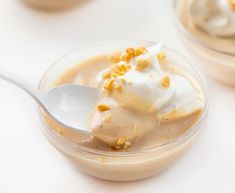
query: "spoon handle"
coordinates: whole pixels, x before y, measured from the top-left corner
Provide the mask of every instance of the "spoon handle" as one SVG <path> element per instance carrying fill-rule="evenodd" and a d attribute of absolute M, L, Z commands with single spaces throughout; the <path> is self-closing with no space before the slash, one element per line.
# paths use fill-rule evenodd
<path fill-rule="evenodd" d="M 10 83 L 11 83 L 21 89 L 27 93 L 40 105 L 42 105 L 41 99 L 42 93 L 39 89 L 36 89 L 26 83 L 22 80 L 13 75 L 1 71 L 0 74 L 0 79 L 4 80 Z"/>

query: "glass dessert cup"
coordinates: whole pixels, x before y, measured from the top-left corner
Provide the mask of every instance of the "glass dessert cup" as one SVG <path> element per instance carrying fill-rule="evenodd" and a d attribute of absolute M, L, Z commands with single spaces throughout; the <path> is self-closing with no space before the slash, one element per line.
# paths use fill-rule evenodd
<path fill-rule="evenodd" d="M 182 7 L 186 0 L 174 0 L 173 9 L 173 13 L 174 11 L 173 17 L 174 23 L 176 27 L 176 32 L 183 45 L 196 62 L 200 65 L 213 77 L 218 80 L 228 84 L 235 85 L 235 52 L 231 49 L 227 49 L 219 48 L 219 41 L 214 42 L 210 40 L 210 44 L 198 36 L 193 35 L 184 25 L 182 21 Z M 224 40 L 229 42 L 229 38 Z"/>
<path fill-rule="evenodd" d="M 23 0 L 23 2 L 35 8 L 50 11 L 57 11 L 62 10 L 69 9 L 75 6 L 76 6 L 84 0 Z"/>
<path fill-rule="evenodd" d="M 199 134 L 204 125 L 206 118 L 208 105 L 205 84 L 201 75 L 193 64 L 181 55 L 170 49 L 164 48 L 168 53 L 169 56 L 174 56 L 175 62 L 182 68 L 186 70 L 194 79 L 199 86 L 203 93 L 205 105 L 200 116 L 191 128 L 190 128 L 182 135 L 175 140 L 171 141 L 168 143 L 151 148 L 144 149 L 139 151 L 104 151 L 82 145 L 70 140 L 61 134 L 60 126 L 53 121 L 46 119 L 43 111 L 39 108 L 38 112 L 41 119 L 43 132 L 50 143 L 76 166 L 80 170 L 89 175 L 106 180 L 117 181 L 130 181 L 143 179 L 160 173 L 166 169 L 176 161 L 185 151 Z M 43 77 L 39 86 L 40 89 L 44 90 L 50 88 L 62 73 L 66 70 L 92 56 L 106 54 L 117 50 L 121 50 L 130 47 L 134 47 L 143 46 L 148 47 L 155 44 L 153 42 L 139 41 L 114 41 L 95 45 L 79 50 L 75 50 L 66 55 L 61 58 L 53 65 L 49 69 Z M 88 136 L 80 135 L 78 140 L 86 140 Z M 65 131 L 71 135 L 75 134 L 71 131 Z"/>

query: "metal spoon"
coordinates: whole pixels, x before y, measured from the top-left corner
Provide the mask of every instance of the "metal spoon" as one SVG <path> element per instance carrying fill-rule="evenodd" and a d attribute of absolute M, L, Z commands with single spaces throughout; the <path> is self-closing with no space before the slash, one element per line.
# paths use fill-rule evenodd
<path fill-rule="evenodd" d="M 75 84 L 71 84 L 61 85 L 44 92 L 38 89 L 34 88 L 23 81 L 19 79 L 12 75 L 5 73 L 0 73 L 0 78 L 6 81 L 11 83 L 20 88 L 30 95 L 40 106 L 47 113 L 56 121 L 65 127 L 69 128 L 81 133 L 86 134 L 90 134 L 90 131 L 88 127 L 88 115 L 91 110 L 94 106 L 98 99 L 100 95 L 100 90 L 95 88 L 83 86 Z"/>

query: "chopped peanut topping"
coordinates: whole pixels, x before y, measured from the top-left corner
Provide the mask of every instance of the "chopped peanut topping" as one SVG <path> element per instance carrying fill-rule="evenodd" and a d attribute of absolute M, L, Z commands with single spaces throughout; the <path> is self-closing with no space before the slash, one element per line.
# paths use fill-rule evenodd
<path fill-rule="evenodd" d="M 139 56 L 143 54 L 147 53 L 147 49 L 145 47 L 141 47 L 136 49 L 132 48 L 128 48 L 127 47 L 126 52 L 123 56 L 122 54 L 121 60 L 124 61 L 128 62 L 134 57 Z"/>
<path fill-rule="evenodd" d="M 161 61 L 165 61 L 167 57 L 165 52 L 161 52 L 157 54 L 158 61 L 160 62 Z"/>
<path fill-rule="evenodd" d="M 124 137 L 120 137 L 120 139 L 119 137 L 116 143 L 116 145 L 120 146 L 119 145 L 121 146 L 125 144 L 127 140 L 128 139 Z"/>
<path fill-rule="evenodd" d="M 101 111 L 106 111 L 110 109 L 109 106 L 108 106 L 104 104 L 100 104 L 98 105 L 97 106 L 98 110 Z"/>
<path fill-rule="evenodd" d="M 113 90 L 112 89 L 112 84 L 114 83 L 114 79 L 110 79 L 109 81 L 108 79 L 108 83 L 107 81 L 105 85 L 104 84 L 104 89 L 108 90 L 109 91 Z"/>
<path fill-rule="evenodd" d="M 119 69 L 124 72 L 128 72 L 126 71 L 130 70 L 131 67 L 130 64 L 125 65 L 123 64 L 119 66 L 118 65 L 118 69 Z"/>
<path fill-rule="evenodd" d="M 122 149 L 120 148 L 125 149 L 126 149 L 130 147 L 131 145 L 131 144 L 128 140 L 127 142 L 128 138 L 126 137 L 122 137 L 118 138 L 118 139 L 116 143 L 116 146 L 113 148 L 118 149 Z"/>
<path fill-rule="evenodd" d="M 147 53 L 147 49 L 144 47 L 139 47 L 139 48 L 135 50 L 135 56 L 139 56 Z"/>
<path fill-rule="evenodd" d="M 129 62 L 132 58 L 132 56 L 127 54 L 123 54 L 125 55 L 122 55 L 121 60 L 124 61 Z"/>
<path fill-rule="evenodd" d="M 112 78 L 116 78 L 117 77 L 122 76 L 131 68 L 130 64 L 123 64 L 119 66 L 118 64 L 112 71 L 111 71 L 109 75 L 106 75 L 106 77 L 109 76 Z"/>
<path fill-rule="evenodd" d="M 104 87 L 104 89 L 108 91 L 112 91 L 113 87 L 113 83 L 114 84 L 114 88 L 120 91 L 122 90 L 121 86 L 120 84 L 115 82 L 115 78 L 117 78 L 117 77 L 125 75 L 126 72 L 130 70 L 131 67 L 130 64 L 120 64 L 122 65 L 117 65 L 112 69 L 108 72 L 103 75 L 103 79 L 106 80 Z"/>
<path fill-rule="evenodd" d="M 231 9 L 235 11 L 235 0 L 228 0 L 230 5 Z"/>
<path fill-rule="evenodd" d="M 170 80 L 169 76 L 166 76 L 162 78 L 161 81 L 162 86 L 166 88 L 170 87 Z"/>
<path fill-rule="evenodd" d="M 136 65 L 135 69 L 139 71 L 143 70 L 148 67 L 150 66 L 151 62 L 151 60 L 149 59 L 136 59 Z"/>
<path fill-rule="evenodd" d="M 115 80 L 117 77 L 124 76 L 131 68 L 131 64 L 130 66 L 129 61 L 134 57 L 139 56 L 143 54 L 147 53 L 147 49 L 144 47 L 140 47 L 136 49 L 132 48 L 127 48 L 125 54 L 121 54 L 121 52 L 119 52 L 112 54 L 108 57 L 109 62 L 112 64 L 114 64 L 109 70 L 109 71 L 104 74 L 103 75 L 103 80 L 105 80 L 105 82 L 104 89 L 108 91 L 112 91 L 112 89 L 116 89 L 120 91 L 122 90 L 121 84 L 120 83 L 125 83 L 125 79 L 122 79 L 119 83 L 115 82 Z M 148 66 L 150 65 L 151 61 L 146 60 L 148 59 L 143 60 L 143 59 L 138 62 L 137 61 L 136 69 L 138 70 L 142 70 Z M 124 64 L 120 64 L 121 60 Z"/>
<path fill-rule="evenodd" d="M 116 83 L 114 87 L 116 89 L 119 91 L 122 91 L 122 86 L 120 84 Z"/>
<path fill-rule="evenodd" d="M 108 61 L 112 64 L 116 64 L 120 62 L 120 61 L 124 61 L 128 62 L 134 57 L 142 55 L 147 53 L 147 49 L 144 47 L 140 47 L 136 49 L 132 48 L 128 48 L 127 47 L 126 52 L 125 54 L 121 54 L 121 52 L 119 52 L 113 53 L 108 56 Z"/>
<path fill-rule="evenodd" d="M 126 51 L 127 55 L 129 55 L 133 57 L 135 56 L 135 49 L 133 48 L 127 48 Z"/>

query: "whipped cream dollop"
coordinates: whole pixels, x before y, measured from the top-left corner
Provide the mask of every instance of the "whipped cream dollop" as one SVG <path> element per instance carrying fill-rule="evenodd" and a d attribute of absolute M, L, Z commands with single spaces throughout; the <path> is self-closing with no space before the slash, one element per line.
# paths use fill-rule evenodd
<path fill-rule="evenodd" d="M 151 113 L 156 112 L 161 117 L 163 121 L 174 121 L 175 119 L 182 118 L 189 115 L 202 108 L 203 104 L 199 98 L 197 92 L 190 82 L 185 77 L 181 75 L 163 71 L 161 65 L 166 59 L 166 55 L 162 50 L 162 45 L 159 44 L 146 50 L 147 52 L 137 57 L 133 57 L 129 63 L 121 61 L 117 64 L 100 72 L 97 77 L 96 81 L 100 87 L 104 87 L 112 81 L 112 88 L 115 88 L 108 94 L 113 98 L 120 103 L 126 108 L 135 111 L 143 113 Z M 107 80 L 104 77 L 114 71 L 115 71 L 115 68 L 120 68 L 127 69 L 118 75 L 112 77 Z M 107 86 L 104 92 L 107 92 Z"/>
<path fill-rule="evenodd" d="M 228 37 L 234 37 L 235 35 L 235 1 L 233 0 L 190 0 L 189 5 L 189 13 L 194 24 L 202 29 L 208 33 L 215 36 Z"/>

